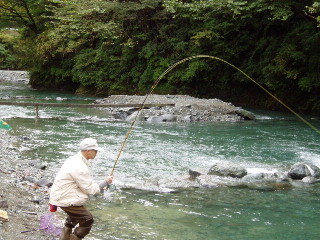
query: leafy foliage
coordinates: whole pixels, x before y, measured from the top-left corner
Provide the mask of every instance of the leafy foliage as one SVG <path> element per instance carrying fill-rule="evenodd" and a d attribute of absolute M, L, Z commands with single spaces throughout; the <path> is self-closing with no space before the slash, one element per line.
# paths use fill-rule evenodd
<path fill-rule="evenodd" d="M 78 92 L 106 96 L 112 94 L 146 94 L 153 83 L 169 66 L 186 57 L 201 54 L 217 56 L 237 66 L 290 105 L 297 105 L 296 109 L 307 112 L 320 112 L 320 98 L 319 93 L 320 83 L 319 36 L 319 20 L 320 2 L 307 0 L 298 1 L 282 0 L 277 1 L 265 0 L 216 0 L 212 1 L 204 0 L 51 0 L 45 1 L 44 8 L 39 7 L 40 0 L 19 0 L 32 8 L 38 28 L 42 30 L 34 36 L 32 44 L 26 35 L 22 35 L 27 47 L 24 54 L 30 58 L 31 85 L 38 88 L 78 89 Z M 202 97 L 218 97 L 228 101 L 245 103 L 250 101 L 245 99 L 257 98 L 256 104 L 277 108 L 276 104 L 256 88 L 241 74 L 222 63 L 208 59 L 196 59 L 178 66 L 160 82 L 155 91 L 161 93 L 189 94 Z M 11 62 L 8 55 L 12 48 L 0 46 L 0 56 L 6 55 L 7 62 Z M 0 1 L 12 7 L 15 1 Z M 46 14 L 39 17 L 36 13 L 41 11 Z M 20 5 L 18 11 L 23 12 Z"/>

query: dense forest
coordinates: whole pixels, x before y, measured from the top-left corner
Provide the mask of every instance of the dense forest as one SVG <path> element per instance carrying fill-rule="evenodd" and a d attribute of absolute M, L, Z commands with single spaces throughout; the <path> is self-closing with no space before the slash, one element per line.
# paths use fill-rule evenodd
<path fill-rule="evenodd" d="M 41 89 L 53 89 L 100 96 L 107 96 L 113 94 L 146 94 L 155 80 L 170 66 L 184 58 L 200 54 L 218 57 L 234 65 L 243 71 L 287 104 L 299 112 L 320 114 L 320 1 L 304 0 L 297 1 L 283 0 L 140 0 L 0 0 L 0 69 L 29 70 L 31 87 Z M 205 98 L 219 98 L 239 105 L 281 109 L 279 104 L 240 73 L 223 62 L 208 58 L 195 58 L 177 66 L 161 80 L 154 92 L 161 94 L 185 94 Z"/>

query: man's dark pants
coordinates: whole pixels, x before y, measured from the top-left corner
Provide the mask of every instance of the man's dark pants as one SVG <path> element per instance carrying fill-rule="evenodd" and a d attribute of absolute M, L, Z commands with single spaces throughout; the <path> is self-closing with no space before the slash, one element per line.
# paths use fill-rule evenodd
<path fill-rule="evenodd" d="M 74 230 L 74 234 L 78 237 L 80 238 L 84 238 L 90 231 L 94 222 L 92 214 L 83 206 L 71 206 L 69 207 L 60 207 L 62 210 L 68 214 L 65 224 L 66 227 L 73 228 L 78 224 L 79 224 L 77 228 Z"/>

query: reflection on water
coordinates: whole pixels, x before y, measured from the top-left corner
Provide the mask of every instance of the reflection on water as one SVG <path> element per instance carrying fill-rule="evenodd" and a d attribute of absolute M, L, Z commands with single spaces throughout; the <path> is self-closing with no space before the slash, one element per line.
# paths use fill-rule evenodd
<path fill-rule="evenodd" d="M 281 240 L 304 239 L 317 239 L 320 232 L 318 222 L 320 195 L 320 185 L 297 184 L 290 188 L 279 188 L 269 189 L 226 186 L 223 181 L 215 188 L 199 188 L 195 183 L 192 188 L 187 184 L 188 169 L 209 169 L 214 163 L 223 161 L 237 163 L 253 172 L 273 172 L 278 171 L 285 173 L 294 163 L 305 162 L 320 166 L 319 134 L 314 131 L 290 114 L 257 111 L 257 120 L 238 123 L 185 123 L 181 124 L 171 123 L 161 124 L 139 123 L 135 126 L 122 154 L 115 172 L 115 189 L 98 198 L 92 198 L 88 207 L 93 210 L 96 220 L 94 229 L 87 239 L 219 239 L 277 239 Z M 78 142 L 85 137 L 95 137 L 105 150 L 92 163 L 92 169 L 97 180 L 103 179 L 111 170 L 130 123 L 110 120 L 110 114 L 103 109 L 61 108 L 40 108 L 40 119 L 35 120 L 35 109 L 31 107 L 0 106 L 0 117 L 6 120 L 14 129 L 9 133 L 24 138 L 20 147 L 23 159 L 38 159 L 48 162 L 49 171 L 57 171 L 64 159 L 78 150 Z M 7 96 L 28 96 L 40 101 L 61 101 L 91 103 L 95 99 L 65 94 L 35 91 L 24 86 L 12 86 L 0 83 L 0 98 Z M 310 121 L 319 128 L 320 120 L 314 117 Z"/>

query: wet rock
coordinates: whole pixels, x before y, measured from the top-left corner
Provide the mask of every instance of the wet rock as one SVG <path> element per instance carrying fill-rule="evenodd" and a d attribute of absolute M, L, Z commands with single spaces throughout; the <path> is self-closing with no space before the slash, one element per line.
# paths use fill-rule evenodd
<path fill-rule="evenodd" d="M 202 175 L 198 177 L 195 182 L 197 182 L 199 186 L 199 187 L 206 188 L 210 189 L 218 187 L 220 185 L 227 185 L 231 182 L 221 180 L 219 176 L 211 175 Z"/>
<path fill-rule="evenodd" d="M 320 177 L 320 168 L 314 165 L 312 165 L 304 163 L 295 163 L 290 169 L 288 173 L 288 175 L 291 179 L 296 180 L 301 180 L 306 177 L 313 177 L 319 179 Z"/>
<path fill-rule="evenodd" d="M 172 122 L 176 121 L 176 117 L 172 114 L 163 114 L 165 115 L 157 116 L 153 116 L 148 118 L 147 121 L 150 122 L 156 123 L 163 122 Z"/>
<path fill-rule="evenodd" d="M 242 117 L 245 120 L 255 120 L 255 115 L 252 113 L 246 110 L 242 109 L 240 109 L 240 108 L 236 110 L 235 113 Z"/>
<path fill-rule="evenodd" d="M 215 163 L 209 170 L 208 175 L 214 175 L 227 177 L 240 178 L 245 177 L 243 176 L 247 175 L 247 170 L 241 166 L 223 163 Z"/>
<path fill-rule="evenodd" d="M 202 174 L 200 172 L 189 169 L 189 173 L 190 177 L 189 178 L 190 180 L 194 180 Z"/>
<path fill-rule="evenodd" d="M 249 174 L 245 176 L 241 179 L 241 183 L 242 185 L 252 189 L 266 190 L 279 190 L 290 189 L 292 188 L 292 184 L 290 182 L 288 177 L 283 173 L 272 173 L 260 172 L 262 173 L 257 173 Z"/>
<path fill-rule="evenodd" d="M 31 140 L 31 138 L 27 136 L 21 136 L 19 137 L 23 140 Z"/>

